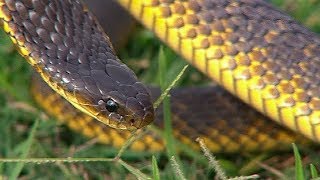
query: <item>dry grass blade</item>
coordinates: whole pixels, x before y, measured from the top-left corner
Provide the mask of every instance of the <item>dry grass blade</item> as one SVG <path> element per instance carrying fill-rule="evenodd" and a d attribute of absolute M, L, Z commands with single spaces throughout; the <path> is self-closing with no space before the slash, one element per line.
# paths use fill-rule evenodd
<path fill-rule="evenodd" d="M 259 175 L 251 175 L 249 176 L 240 176 L 227 179 L 230 180 L 245 180 L 254 179 L 258 179 L 259 177 Z"/>
<path fill-rule="evenodd" d="M 173 166 L 174 171 L 179 179 L 182 180 L 186 180 L 186 178 L 185 178 L 183 173 L 181 169 L 174 156 L 173 155 L 170 159 L 171 163 L 172 168 Z"/>
<path fill-rule="evenodd" d="M 172 89 L 182 76 L 188 67 L 188 65 L 185 65 L 184 67 L 177 76 L 178 77 L 173 80 L 175 81 L 172 81 L 172 82 L 163 92 L 160 96 L 154 103 L 153 105 L 154 109 L 157 109 L 158 107 L 164 99 L 168 94 L 171 89 Z"/>
<path fill-rule="evenodd" d="M 28 158 L 24 159 L 20 158 L 0 158 L 0 163 L 17 163 L 21 162 L 26 163 L 34 163 L 38 164 L 55 163 L 74 163 L 93 162 L 111 162 L 115 160 L 112 158 Z"/>
<path fill-rule="evenodd" d="M 206 156 L 209 161 L 209 165 L 216 171 L 218 177 L 223 180 L 227 180 L 228 179 L 224 172 L 219 163 L 215 158 L 216 157 L 212 156 L 210 152 L 206 146 L 203 140 L 204 139 L 198 138 L 196 140 L 199 144 L 201 148 L 201 150 L 204 152 L 205 158 Z"/>
<path fill-rule="evenodd" d="M 126 139 L 126 141 L 122 146 L 118 152 L 118 153 L 115 158 L 115 159 L 119 159 L 121 156 L 130 145 L 134 142 L 139 139 L 147 132 L 146 128 L 143 129 L 139 130 L 137 130 L 133 131 L 131 135 L 127 141 Z"/>
<path fill-rule="evenodd" d="M 143 180 L 147 180 L 151 179 L 151 178 L 147 176 L 139 170 L 133 167 L 120 159 L 119 160 L 118 162 L 123 166 L 129 171 L 133 174 L 139 179 Z"/>
<path fill-rule="evenodd" d="M 209 160 L 209 166 L 210 166 L 214 169 L 217 174 L 217 176 L 219 179 L 226 180 L 239 180 L 256 179 L 260 177 L 258 175 L 242 176 L 230 178 L 227 177 L 224 171 L 221 167 L 219 163 L 213 155 L 212 155 L 207 147 L 204 142 L 203 139 L 199 138 L 196 139 L 196 140 L 199 144 L 203 152 L 205 157 Z"/>

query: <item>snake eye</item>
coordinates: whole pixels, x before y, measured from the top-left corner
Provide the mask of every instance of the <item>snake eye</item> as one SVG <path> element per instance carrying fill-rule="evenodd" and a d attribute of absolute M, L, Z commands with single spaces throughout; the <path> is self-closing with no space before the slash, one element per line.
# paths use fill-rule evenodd
<path fill-rule="evenodd" d="M 118 105 L 114 100 L 110 99 L 108 99 L 106 103 L 106 108 L 109 112 L 113 112 L 117 111 L 118 107 Z"/>

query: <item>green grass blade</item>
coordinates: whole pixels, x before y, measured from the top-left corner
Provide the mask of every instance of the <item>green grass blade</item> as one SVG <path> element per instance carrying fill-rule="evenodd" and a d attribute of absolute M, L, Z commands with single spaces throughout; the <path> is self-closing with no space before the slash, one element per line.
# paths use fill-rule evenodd
<path fill-rule="evenodd" d="M 36 131 L 37 128 L 39 124 L 39 120 L 37 119 L 33 125 L 30 133 L 24 145 L 23 146 L 22 154 L 21 154 L 20 158 L 25 159 L 27 157 L 31 147 Z M 10 180 L 14 179 L 18 179 L 17 178 L 21 172 L 25 163 L 23 162 L 18 162 L 9 176 L 9 178 Z"/>
<path fill-rule="evenodd" d="M 293 146 L 294 155 L 295 159 L 295 166 L 296 180 L 302 180 L 306 179 L 304 177 L 304 172 L 302 163 L 300 154 L 296 145 L 295 144 L 291 145 Z"/>
<path fill-rule="evenodd" d="M 146 180 L 151 179 L 151 178 L 147 176 L 139 170 L 133 167 L 120 159 L 117 161 L 130 172 L 136 176 L 138 178 L 136 179 L 142 180 Z"/>
<path fill-rule="evenodd" d="M 320 177 L 318 175 L 318 173 L 316 167 L 312 164 L 310 164 L 310 168 L 311 176 L 313 179 L 316 178 Z"/>
<path fill-rule="evenodd" d="M 156 110 L 160 104 L 168 94 L 171 89 L 176 85 L 183 75 L 188 67 L 188 65 L 185 65 L 176 77 L 171 83 L 171 84 L 167 86 L 167 82 L 165 76 L 166 78 L 167 73 L 166 66 L 166 56 L 164 52 L 162 46 L 159 51 L 158 61 L 159 63 L 159 70 L 158 68 L 159 75 L 160 87 L 162 92 L 159 98 L 154 102 L 153 106 Z"/>
<path fill-rule="evenodd" d="M 163 102 L 163 106 L 164 122 L 164 132 L 166 143 L 167 150 L 168 156 L 168 157 L 175 156 L 176 154 L 175 142 L 173 137 L 173 133 L 171 119 L 170 102 L 170 98 L 168 97 L 166 97 Z"/>
<path fill-rule="evenodd" d="M 167 153 L 169 158 L 176 155 L 176 150 L 174 144 L 174 140 L 172 136 L 173 133 L 171 119 L 170 100 L 168 96 L 166 96 L 163 101 L 163 105 L 164 123 L 164 132 L 167 150 Z M 161 89 L 163 92 L 166 88 L 167 86 L 166 77 L 166 57 L 163 48 L 161 47 L 159 51 L 159 76 Z"/>
<path fill-rule="evenodd" d="M 166 69 L 167 69 L 166 65 L 167 65 L 166 61 L 166 57 L 164 52 L 163 47 L 160 47 L 158 59 L 159 61 L 159 79 L 161 90 L 164 91 L 167 85 L 166 78 Z"/>
<path fill-rule="evenodd" d="M 180 72 L 167 88 L 162 92 L 159 98 L 155 101 L 153 105 L 154 109 L 157 109 L 158 107 L 163 101 L 166 96 L 168 96 L 169 92 L 177 83 L 184 73 L 188 67 L 188 65 L 187 65 L 185 66 L 184 66 Z"/>
<path fill-rule="evenodd" d="M 163 102 L 163 107 L 164 127 L 164 134 L 166 145 L 167 155 L 168 159 L 170 159 L 175 156 L 175 162 L 179 165 L 176 167 L 181 167 L 181 162 L 177 155 L 175 146 L 176 144 L 173 135 L 172 123 L 171 118 L 171 112 L 170 95 L 164 97 Z M 159 73 L 160 85 L 162 93 L 163 94 L 168 93 L 170 90 L 181 77 L 186 69 L 188 67 L 186 66 L 184 67 L 172 82 L 169 86 L 169 90 L 167 87 L 167 83 L 168 85 L 166 78 L 167 73 L 167 69 L 166 65 L 167 61 L 166 55 L 162 47 L 161 47 L 159 51 L 159 58 L 158 56 L 159 62 Z M 180 170 L 179 168 L 180 172 L 182 172 L 181 168 Z"/>
<path fill-rule="evenodd" d="M 152 165 L 153 179 L 156 180 L 160 180 L 159 167 L 158 169 L 157 161 L 155 157 L 156 156 L 152 156 Z"/>

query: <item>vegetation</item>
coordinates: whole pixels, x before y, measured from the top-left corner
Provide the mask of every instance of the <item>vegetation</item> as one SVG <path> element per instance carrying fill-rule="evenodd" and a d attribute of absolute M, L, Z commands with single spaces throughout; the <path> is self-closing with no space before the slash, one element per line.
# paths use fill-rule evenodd
<path fill-rule="evenodd" d="M 121 179 L 132 179 L 136 176 L 142 179 L 149 177 L 156 179 L 213 179 L 218 173 L 222 179 L 226 176 L 231 177 L 256 173 L 262 178 L 269 177 L 276 179 L 308 179 L 317 177 L 317 169 L 320 165 L 320 158 L 317 150 L 299 147 L 303 155 L 298 154 L 298 149 L 294 146 L 294 152 L 280 153 L 221 155 L 214 157 L 207 151 L 204 144 L 203 152 L 196 153 L 192 156 L 184 155 L 177 155 L 173 146 L 174 141 L 170 135 L 170 124 L 165 124 L 168 128 L 167 133 L 164 137 L 169 140 L 168 149 L 166 153 L 153 154 L 146 152 L 137 153 L 128 151 L 124 151 L 119 161 L 115 162 L 112 158 L 117 155 L 118 150 L 97 143 L 69 130 L 66 126 L 59 124 L 35 106 L 29 91 L 29 84 L 32 71 L 30 67 L 17 52 L 7 36 L 1 31 L 0 39 L 0 158 L 22 158 L 19 163 L 0 163 L 0 179 L 5 178 L 15 179 L 17 177 L 30 179 L 49 177 L 75 179 L 87 179 L 91 178 L 104 179 L 108 178 Z M 147 83 L 158 84 L 161 76 L 153 74 L 159 71 L 157 67 L 160 61 L 162 74 L 166 74 L 166 79 L 161 79 L 163 89 L 175 79 L 177 75 L 186 64 L 181 58 L 155 38 L 152 33 L 140 27 L 136 31 L 125 48 L 121 50 L 120 56 L 138 75 L 141 80 Z M 320 2 L 316 0 L 270 0 L 276 5 L 284 9 L 302 23 L 306 25 L 316 32 L 320 32 Z M 187 71 L 178 82 L 178 86 L 186 86 L 192 84 L 206 84 L 209 80 L 190 66 Z M 23 159 L 32 157 L 43 158 L 60 158 L 49 162 L 29 159 L 32 163 L 26 163 Z M 166 112 L 170 105 L 167 97 L 164 101 L 167 105 Z M 218 168 L 214 165 L 215 159 L 219 160 Z M 67 157 L 76 157 L 72 160 L 63 159 Z M 159 51 L 161 46 L 165 47 Z"/>

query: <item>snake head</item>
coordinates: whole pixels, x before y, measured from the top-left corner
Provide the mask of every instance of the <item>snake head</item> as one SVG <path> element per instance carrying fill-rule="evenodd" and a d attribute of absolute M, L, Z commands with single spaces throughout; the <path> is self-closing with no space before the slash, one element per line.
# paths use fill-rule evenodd
<path fill-rule="evenodd" d="M 154 118 L 154 111 L 151 98 L 149 91 L 142 83 L 138 81 L 132 70 L 118 60 L 108 59 L 104 65 L 98 67 L 105 67 L 102 69 L 94 69 L 90 70 L 90 76 L 83 76 L 82 78 L 84 88 L 78 88 L 78 91 L 75 93 L 78 105 L 74 105 L 103 123 L 111 127 L 118 129 L 129 129 L 129 130 L 142 128 L 151 123 Z"/>
<path fill-rule="evenodd" d="M 146 88 L 143 84 L 139 82 L 135 82 L 134 84 L 128 85 L 129 84 L 123 85 L 117 85 L 117 90 L 110 91 L 107 96 L 103 96 L 101 100 L 97 101 L 100 108 L 100 112 L 96 118 L 103 120 L 106 116 L 109 121 L 108 125 L 114 128 L 121 129 L 138 129 L 142 128 L 146 126 L 152 122 L 154 118 L 154 112 L 153 107 L 150 96 Z"/>

